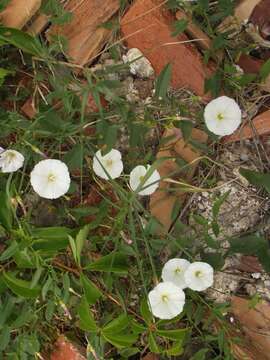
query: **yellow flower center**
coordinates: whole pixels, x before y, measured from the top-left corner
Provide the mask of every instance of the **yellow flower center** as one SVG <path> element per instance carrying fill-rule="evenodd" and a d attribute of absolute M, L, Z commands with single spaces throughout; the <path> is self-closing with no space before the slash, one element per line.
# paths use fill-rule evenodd
<path fill-rule="evenodd" d="M 175 274 L 177 275 L 177 274 L 181 273 L 182 269 L 181 271 L 181 268 L 177 267 L 175 270 Z"/>
<path fill-rule="evenodd" d="M 218 113 L 217 115 L 217 119 L 221 121 L 222 120 L 224 119 L 224 115 L 222 113 Z"/>
<path fill-rule="evenodd" d="M 139 179 L 141 183 L 144 181 L 144 176 L 140 176 Z"/>
<path fill-rule="evenodd" d="M 112 166 L 113 162 L 113 160 L 111 159 L 107 160 L 106 161 L 106 167 L 108 167 L 108 168 Z"/>
<path fill-rule="evenodd" d="M 54 182 L 56 180 L 56 176 L 52 173 L 49 173 L 47 179 L 49 180 L 47 181 L 51 183 Z"/>
<path fill-rule="evenodd" d="M 202 271 L 199 271 L 199 270 L 195 272 L 195 276 L 198 278 L 201 278 L 203 275 Z"/>
<path fill-rule="evenodd" d="M 162 294 L 161 300 L 162 298 L 162 302 L 167 302 L 169 299 L 167 295 L 165 293 L 163 296 Z"/>

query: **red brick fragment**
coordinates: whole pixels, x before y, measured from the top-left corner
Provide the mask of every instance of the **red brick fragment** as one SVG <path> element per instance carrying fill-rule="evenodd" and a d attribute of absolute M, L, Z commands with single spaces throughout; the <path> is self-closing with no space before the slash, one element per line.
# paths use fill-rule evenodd
<path fill-rule="evenodd" d="M 212 72 L 207 66 L 203 64 L 202 57 L 196 48 L 190 43 L 180 43 L 190 41 L 185 34 L 181 34 L 176 37 L 171 37 L 172 29 L 172 25 L 175 20 L 172 14 L 163 6 L 161 0 L 137 0 L 130 8 L 121 21 L 121 29 L 127 44 L 129 48 L 138 48 L 149 60 L 158 75 L 168 62 L 173 65 L 171 84 L 174 88 L 186 87 L 193 91 L 200 96 L 204 96 L 204 82 L 206 78 L 210 76 Z"/>
<path fill-rule="evenodd" d="M 249 123 L 244 124 L 242 127 L 233 134 L 229 136 L 224 137 L 223 142 L 226 143 L 230 143 L 238 141 L 252 138 L 257 136 L 261 136 L 270 134 L 270 110 L 269 110 L 262 113 L 255 117 L 252 121 L 252 125 Z"/>
<path fill-rule="evenodd" d="M 81 354 L 83 353 L 69 341 L 64 337 L 66 336 L 61 335 L 58 339 L 55 344 L 55 348 L 53 352 L 50 357 L 50 360 L 86 360 L 86 357 Z"/>

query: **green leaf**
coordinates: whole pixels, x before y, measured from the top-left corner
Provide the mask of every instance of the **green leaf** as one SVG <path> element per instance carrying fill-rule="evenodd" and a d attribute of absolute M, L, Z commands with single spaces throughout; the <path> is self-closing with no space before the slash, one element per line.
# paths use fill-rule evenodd
<path fill-rule="evenodd" d="M 270 174 L 265 174 L 250 170 L 242 168 L 240 168 L 239 173 L 243 176 L 252 184 L 256 186 L 263 187 L 269 194 L 270 192 Z"/>
<path fill-rule="evenodd" d="M 11 338 L 11 329 L 6 325 L 1 329 L 0 338 L 0 351 L 4 351 L 8 345 Z"/>
<path fill-rule="evenodd" d="M 153 316 L 149 308 L 148 302 L 146 298 L 144 298 L 141 303 L 140 306 L 140 312 L 143 318 L 147 324 L 151 324 L 153 320 Z"/>
<path fill-rule="evenodd" d="M 80 230 L 76 237 L 76 242 L 75 240 L 76 246 L 76 257 L 78 265 L 82 264 L 81 263 L 80 259 L 81 255 L 82 249 L 86 240 L 90 229 L 90 225 L 86 225 Z"/>
<path fill-rule="evenodd" d="M 215 270 L 221 270 L 224 265 L 225 261 L 224 257 L 222 254 L 218 253 L 201 253 L 202 261 L 209 263 Z"/>
<path fill-rule="evenodd" d="M 103 328 L 102 330 L 104 334 L 115 334 L 121 332 L 127 328 L 130 322 L 130 317 L 125 314 L 121 314 L 121 315 L 107 324 Z"/>
<path fill-rule="evenodd" d="M 182 134 L 185 141 L 186 143 L 191 137 L 193 127 L 193 123 L 191 121 L 187 120 L 181 120 L 176 122 L 175 121 L 175 125 L 179 128 L 181 129 Z"/>
<path fill-rule="evenodd" d="M 140 352 L 140 349 L 136 347 L 131 347 L 133 348 L 125 348 L 121 350 L 120 351 L 120 355 L 121 357 L 129 359 L 130 358 L 134 355 Z"/>
<path fill-rule="evenodd" d="M 0 224 L 7 230 L 11 230 L 12 226 L 12 220 L 13 216 L 12 213 L 11 204 L 8 195 L 5 193 L 7 192 L 0 192 L 0 205 L 1 203 L 0 210 Z"/>
<path fill-rule="evenodd" d="M 32 55 L 37 56 L 41 56 L 43 51 L 41 44 L 37 38 L 34 38 L 28 34 L 24 32 L 14 28 L 2 27 L 0 25 L 0 41 L 4 42 L 4 43 L 12 45 Z"/>
<path fill-rule="evenodd" d="M 230 239 L 230 248 L 229 252 L 234 254 L 235 253 L 240 253 L 246 255 L 256 255 L 264 268 L 268 273 L 270 270 L 270 249 L 268 241 L 264 238 L 254 234 L 252 235 L 245 236 L 238 238 Z"/>
<path fill-rule="evenodd" d="M 118 252 L 112 252 L 112 253 L 108 255 L 101 258 L 85 267 L 86 270 L 96 271 L 111 272 L 123 274 L 127 274 L 129 266 L 128 265 L 127 261 L 127 257 L 125 254 Z"/>
<path fill-rule="evenodd" d="M 72 149 L 66 153 L 63 160 L 68 166 L 70 171 L 73 170 L 77 169 L 81 169 L 84 157 L 84 148 L 82 144 L 78 143 L 79 144 L 74 145 Z"/>
<path fill-rule="evenodd" d="M 183 345 L 182 347 L 182 343 L 177 341 L 178 342 L 175 342 L 172 346 L 172 347 L 165 351 L 168 356 L 178 356 L 182 354 L 184 350 Z"/>
<path fill-rule="evenodd" d="M 78 307 L 78 314 L 80 319 L 79 326 L 82 330 L 92 332 L 97 333 L 99 329 L 98 328 L 92 315 L 90 312 L 88 303 L 86 299 L 87 298 L 83 296 L 81 299 L 81 301 Z"/>
<path fill-rule="evenodd" d="M 4 279 L 5 282 L 7 286 L 14 294 L 27 298 L 37 298 L 41 290 L 39 286 L 36 286 L 31 288 L 31 282 L 26 281 L 24 280 L 18 279 L 11 273 L 3 273 Z"/>
<path fill-rule="evenodd" d="M 200 350 L 194 354 L 190 360 L 205 360 L 206 356 L 206 355 L 209 351 L 209 349 L 202 349 Z"/>
<path fill-rule="evenodd" d="M 102 333 L 102 335 L 106 341 L 107 341 L 116 347 L 120 349 L 132 346 L 137 340 L 137 335 L 133 334 L 115 334 L 117 335 L 111 334 L 107 334 Z"/>
<path fill-rule="evenodd" d="M 102 295 L 101 291 L 96 287 L 96 285 L 85 276 L 82 273 L 80 279 L 83 287 L 85 296 L 87 301 L 89 305 L 92 305 L 96 303 L 96 302 Z"/>
<path fill-rule="evenodd" d="M 226 200 L 228 197 L 230 193 L 230 190 L 226 192 L 215 201 L 213 205 L 212 212 L 214 218 L 217 219 L 218 215 L 220 211 L 220 209 L 222 205 Z"/>
<path fill-rule="evenodd" d="M 36 228 L 32 229 L 32 236 L 38 239 L 33 241 L 33 245 L 34 250 L 38 250 L 42 252 L 56 252 L 63 249 L 67 248 L 69 242 L 68 237 L 70 233 L 71 235 L 71 230 L 65 227 L 52 227 L 48 228 Z"/>
<path fill-rule="evenodd" d="M 4 83 L 5 77 L 7 77 L 9 75 L 14 74 L 14 71 L 11 71 L 6 69 L 0 68 L 0 86 Z"/>
<path fill-rule="evenodd" d="M 259 73 L 262 80 L 264 80 L 269 76 L 270 72 L 270 59 L 269 59 L 261 66 L 260 71 L 260 73 Z"/>
<path fill-rule="evenodd" d="M 184 19 L 182 19 L 175 21 L 173 24 L 173 26 L 174 30 L 171 35 L 174 37 L 184 32 L 186 29 L 188 25 L 188 20 Z"/>
<path fill-rule="evenodd" d="M 165 99 L 167 95 L 167 92 L 171 77 L 172 70 L 172 66 L 171 64 L 167 64 L 161 72 L 157 79 L 155 90 L 155 96 L 157 99 L 162 98 L 160 99 Z"/>
<path fill-rule="evenodd" d="M 149 341 L 149 348 L 151 352 L 156 353 L 157 353 L 157 354 L 161 352 L 161 351 L 158 345 L 154 335 L 151 331 L 149 334 L 148 343 Z"/>
<path fill-rule="evenodd" d="M 19 247 L 18 248 L 18 243 L 16 241 L 12 241 L 12 242 L 8 248 L 2 253 L 0 257 L 0 261 L 5 261 L 9 259 L 11 257 L 17 252 Z"/>
<path fill-rule="evenodd" d="M 182 342 L 185 338 L 189 330 L 190 329 L 178 329 L 176 330 L 157 330 L 156 333 L 157 335 L 171 340 L 175 340 L 180 341 Z"/>

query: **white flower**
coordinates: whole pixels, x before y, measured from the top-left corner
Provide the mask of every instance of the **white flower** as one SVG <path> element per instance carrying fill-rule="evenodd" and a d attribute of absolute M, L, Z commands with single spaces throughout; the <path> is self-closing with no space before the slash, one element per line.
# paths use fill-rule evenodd
<path fill-rule="evenodd" d="M 232 134 L 239 126 L 241 122 L 241 110 L 239 106 L 235 101 L 235 100 L 226 96 L 221 96 L 209 102 L 205 108 L 204 113 L 204 117 L 207 128 L 216 135 L 223 136 Z"/>
<path fill-rule="evenodd" d="M 93 163 L 93 169 L 96 175 L 106 180 L 113 179 L 120 177 L 121 174 L 123 170 L 123 165 L 121 153 L 117 150 L 113 149 L 112 150 L 103 156 L 100 150 L 98 150 L 94 156 Z"/>
<path fill-rule="evenodd" d="M 213 285 L 213 270 L 212 266 L 207 263 L 203 262 L 194 262 L 189 266 L 184 275 L 185 281 L 188 287 L 193 290 L 200 291 L 206 290 L 208 288 Z"/>
<path fill-rule="evenodd" d="M 167 281 L 171 282 L 182 289 L 186 288 L 187 286 L 184 278 L 184 274 L 186 270 L 189 266 L 190 262 L 185 259 L 176 258 L 172 259 L 171 259 L 167 262 L 165 264 L 162 270 L 162 274 L 161 276 L 163 281 Z"/>
<path fill-rule="evenodd" d="M 2 172 L 5 173 L 11 173 L 16 171 L 22 167 L 24 162 L 24 156 L 19 152 L 15 150 L 5 150 L 1 148 L 0 157 L 0 167 Z"/>
<path fill-rule="evenodd" d="M 142 52 L 139 49 L 135 48 L 131 48 L 123 58 L 124 63 L 129 63 L 130 71 L 131 74 L 136 75 L 142 78 L 147 78 L 151 77 L 154 73 L 154 70 L 151 64 L 147 58 L 143 56 Z"/>
<path fill-rule="evenodd" d="M 181 313 L 183 309 L 185 302 L 185 294 L 182 289 L 170 282 L 162 282 L 157 285 L 154 289 L 149 292 L 148 298 L 150 309 L 153 315 L 161 319 L 171 319 L 175 317 Z"/>
<path fill-rule="evenodd" d="M 130 181 L 129 179 L 130 186 L 133 191 L 137 191 L 137 190 L 140 186 L 141 190 L 137 193 L 140 195 L 150 195 L 156 191 L 156 190 L 159 186 L 160 176 L 157 170 L 153 170 L 155 171 L 148 177 L 146 175 L 151 166 L 149 165 L 146 166 L 138 165 L 131 171 L 130 176 Z M 144 181 L 145 177 L 145 175 L 147 179 L 148 180 Z"/>
<path fill-rule="evenodd" d="M 44 198 L 50 199 L 54 199 L 58 198 L 62 196 L 69 190 L 70 184 L 70 177 L 68 168 L 65 163 L 59 160 L 53 159 L 46 159 L 48 160 L 43 160 L 36 164 L 30 175 L 30 180 L 34 190 L 38 195 Z"/>

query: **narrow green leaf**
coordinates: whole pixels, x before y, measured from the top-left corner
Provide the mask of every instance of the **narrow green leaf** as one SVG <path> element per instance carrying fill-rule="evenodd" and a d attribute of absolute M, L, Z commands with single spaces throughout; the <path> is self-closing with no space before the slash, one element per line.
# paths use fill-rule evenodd
<path fill-rule="evenodd" d="M 190 329 L 179 329 L 175 330 L 157 330 L 156 333 L 158 335 L 165 338 L 172 340 L 183 341 L 185 338 L 189 330 Z"/>
<path fill-rule="evenodd" d="M 95 284 L 84 275 L 82 273 L 80 279 L 83 287 L 85 296 L 87 301 L 89 305 L 92 305 L 96 303 L 96 302 L 102 295 L 101 291 L 97 288 Z"/>
<path fill-rule="evenodd" d="M 91 313 L 90 312 L 88 303 L 85 297 L 83 296 L 81 299 L 81 301 L 78 308 L 78 314 L 80 319 L 79 326 L 82 330 L 97 333 L 98 331 L 98 327 Z"/>
<path fill-rule="evenodd" d="M 11 273 L 3 273 L 4 279 L 5 282 L 7 286 L 14 294 L 27 298 L 35 298 L 39 295 L 41 288 L 38 286 L 31 288 L 31 282 L 26 281 L 24 280 L 18 279 Z"/>
<path fill-rule="evenodd" d="M 101 258 L 85 267 L 86 270 L 97 271 L 109 272 L 113 272 L 123 274 L 127 274 L 128 270 L 127 256 L 125 254 L 118 252 L 112 252 L 112 253 Z"/>
<path fill-rule="evenodd" d="M 13 218 L 11 206 L 10 201 L 6 193 L 7 192 L 0 192 L 0 205 L 1 203 L 0 210 L 0 225 L 1 225 L 7 230 L 11 230 L 12 226 L 12 218 Z"/>
<path fill-rule="evenodd" d="M 245 236 L 238 238 L 229 240 L 230 244 L 230 253 L 239 253 L 247 255 L 253 255 L 257 256 L 263 267 L 264 267 L 265 271 L 270 272 L 270 249 L 268 241 L 264 238 L 254 234 L 252 235 Z"/>
<path fill-rule="evenodd" d="M 186 29 L 188 25 L 188 20 L 184 19 L 180 19 L 180 20 L 175 21 L 173 25 L 174 30 L 171 35 L 174 37 L 184 32 Z"/>
<path fill-rule="evenodd" d="M 159 75 L 157 79 L 155 91 L 155 97 L 158 99 L 165 99 L 167 95 L 168 85 L 169 87 L 171 76 L 172 70 L 172 66 L 171 64 L 167 64 L 164 68 Z"/>
<path fill-rule="evenodd" d="M 260 76 L 262 80 L 265 80 L 270 74 L 270 59 L 269 59 L 261 66 L 260 71 Z"/>
<path fill-rule="evenodd" d="M 75 240 L 76 246 L 76 257 L 78 265 L 82 264 L 81 263 L 80 259 L 81 255 L 82 249 L 86 240 L 90 229 L 90 225 L 86 225 L 80 230 L 76 237 L 76 242 Z"/>
<path fill-rule="evenodd" d="M 161 351 L 153 333 L 151 332 L 150 331 L 148 340 L 149 344 L 149 348 L 151 352 L 159 354 L 160 352 L 161 354 Z"/>
<path fill-rule="evenodd" d="M 256 186 L 263 187 L 269 194 L 270 192 L 270 174 L 268 173 L 265 174 L 250 170 L 242 168 L 240 168 L 239 173 L 243 176 L 252 184 Z"/>
<path fill-rule="evenodd" d="M 11 338 L 11 333 L 10 329 L 7 325 L 2 328 L 4 329 L 1 329 L 0 338 L 0 351 L 4 351 L 8 345 Z"/>
<path fill-rule="evenodd" d="M 104 334 L 102 331 L 102 335 L 106 341 L 107 341 L 119 349 L 120 349 L 132 346 L 137 340 L 137 335 L 133 334 L 106 334 L 108 333 Z"/>
<path fill-rule="evenodd" d="M 145 298 L 141 301 L 140 308 L 140 312 L 143 318 L 147 324 L 151 324 L 153 320 L 153 316 L 149 308 L 148 302 L 146 298 Z"/>
<path fill-rule="evenodd" d="M 4 43 L 12 45 L 32 55 L 38 56 L 42 55 L 43 50 L 41 44 L 37 38 L 34 38 L 28 34 L 24 32 L 14 28 L 2 27 L 0 25 L 0 41 L 4 42 Z"/>
<path fill-rule="evenodd" d="M 115 334 L 120 332 L 126 329 L 128 326 L 130 322 L 130 318 L 125 314 L 121 314 L 121 315 L 107 324 L 103 328 L 102 330 L 104 334 Z"/>
<path fill-rule="evenodd" d="M 18 245 L 16 241 L 13 241 L 7 249 L 2 253 L 0 257 L 0 261 L 5 261 L 7 260 L 11 257 L 16 253 L 18 249 Z"/>
<path fill-rule="evenodd" d="M 74 237 L 68 236 L 70 247 L 72 251 L 73 256 L 76 263 L 78 263 L 77 258 L 77 254 L 75 240 L 72 238 Z"/>
<path fill-rule="evenodd" d="M 178 342 L 175 342 L 167 351 L 166 349 L 166 354 L 171 357 L 172 356 L 178 356 L 182 354 L 184 350 L 183 345 L 182 347 L 182 343 L 177 341 Z"/>

